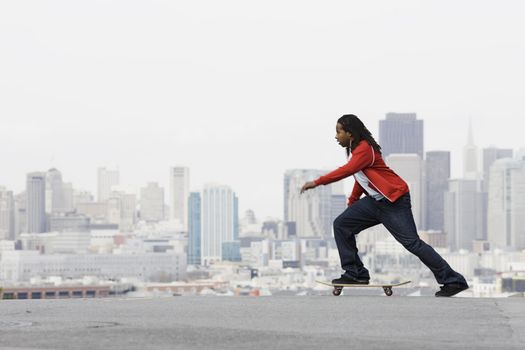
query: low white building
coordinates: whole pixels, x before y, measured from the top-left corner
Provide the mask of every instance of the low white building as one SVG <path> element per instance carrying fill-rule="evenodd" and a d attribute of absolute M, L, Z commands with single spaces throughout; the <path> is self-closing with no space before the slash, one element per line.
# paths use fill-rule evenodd
<path fill-rule="evenodd" d="M 104 279 L 115 279 L 127 277 L 132 277 L 145 281 L 155 281 L 166 282 L 184 279 L 186 275 L 186 255 L 171 252 L 161 253 L 108 254 L 51 254 L 47 255 L 41 254 L 37 251 L 4 251 L 0 263 L 0 280 L 15 282 L 26 281 L 34 277 L 42 277 L 59 276 L 65 278 L 81 278 L 85 276 L 94 276 Z"/>

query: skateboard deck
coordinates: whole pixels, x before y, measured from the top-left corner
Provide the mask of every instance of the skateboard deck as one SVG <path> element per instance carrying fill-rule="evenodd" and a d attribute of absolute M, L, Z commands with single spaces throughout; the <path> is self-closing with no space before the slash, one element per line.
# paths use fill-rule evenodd
<path fill-rule="evenodd" d="M 318 283 L 334 287 L 332 293 L 334 296 L 338 296 L 341 294 L 343 287 L 350 288 L 371 288 L 378 287 L 383 288 L 384 293 L 388 296 L 391 296 L 393 293 L 392 288 L 400 286 L 407 284 L 412 282 L 410 281 L 406 281 L 398 283 L 392 284 L 334 284 L 330 282 L 322 281 L 315 281 Z"/>

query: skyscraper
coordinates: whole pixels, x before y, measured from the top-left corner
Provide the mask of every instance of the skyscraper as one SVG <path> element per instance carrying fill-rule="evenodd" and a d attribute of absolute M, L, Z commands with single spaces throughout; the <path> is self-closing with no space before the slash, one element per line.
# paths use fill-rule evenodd
<path fill-rule="evenodd" d="M 188 219 L 188 264 L 197 265 L 201 265 L 201 222 L 202 218 L 201 213 L 201 198 L 200 193 L 196 192 L 191 192 L 189 197 L 188 214 L 189 214 Z"/>
<path fill-rule="evenodd" d="M 112 187 L 119 185 L 119 169 L 111 170 L 107 169 L 104 167 L 99 167 L 98 170 L 98 202 L 103 202 L 109 199 L 111 195 L 112 191 Z"/>
<path fill-rule="evenodd" d="M 490 168 L 495 161 L 499 159 L 506 158 L 513 158 L 513 149 L 504 149 L 498 148 L 491 146 L 493 147 L 484 148 L 482 152 L 483 179 L 483 185 L 482 187 L 484 192 L 488 192 L 488 186 L 490 179 Z"/>
<path fill-rule="evenodd" d="M 27 229 L 28 233 L 41 233 L 46 231 L 46 216 L 45 207 L 46 199 L 45 201 L 46 187 L 46 172 L 35 172 L 27 174 L 26 191 L 26 196 L 27 203 L 26 207 L 27 219 Z"/>
<path fill-rule="evenodd" d="M 425 199 L 426 222 L 425 229 L 430 230 L 436 230 L 443 231 L 444 227 L 444 193 L 448 191 L 448 181 L 450 178 L 451 172 L 450 151 L 432 151 L 426 152 L 425 171 L 426 194 Z"/>
<path fill-rule="evenodd" d="M 140 208 L 140 218 L 145 221 L 154 222 L 162 221 L 164 218 L 164 189 L 154 182 L 155 183 L 148 183 L 146 187 L 141 189 Z"/>
<path fill-rule="evenodd" d="M 71 212 L 73 209 L 73 189 L 71 183 L 64 183 L 63 181 L 61 172 L 55 168 L 47 170 L 46 179 L 46 213 L 51 214 Z"/>
<path fill-rule="evenodd" d="M 14 240 L 15 226 L 14 216 L 15 212 L 15 205 L 14 201 L 13 192 L 7 190 L 3 187 L 0 187 L 0 240 Z"/>
<path fill-rule="evenodd" d="M 178 220 L 182 225 L 184 230 L 187 230 L 188 206 L 189 188 L 190 184 L 189 177 L 189 168 L 187 167 L 178 166 L 170 168 L 170 196 L 168 202 L 171 209 L 171 214 L 170 218 L 173 220 Z"/>
<path fill-rule="evenodd" d="M 513 149 L 501 149 L 493 147 L 489 147 L 482 150 L 482 164 L 483 170 L 481 183 L 481 187 L 483 206 L 483 215 L 482 213 L 483 221 L 483 240 L 487 240 L 488 234 L 488 190 L 490 179 L 490 171 L 491 167 L 496 160 L 506 158 L 512 158 L 513 154 Z"/>
<path fill-rule="evenodd" d="M 525 249 L 525 161 L 521 160 L 505 159 L 501 159 L 494 162 L 490 171 L 488 194 L 489 199 L 488 204 L 488 239 L 493 247 L 498 248 Z"/>
<path fill-rule="evenodd" d="M 332 228 L 332 185 L 321 186 L 300 195 L 300 190 L 305 182 L 314 180 L 318 177 L 327 173 L 328 171 L 309 169 L 295 169 L 286 171 L 284 177 L 284 212 L 285 221 L 289 223 L 294 222 L 295 232 L 298 237 L 327 237 L 331 236 Z"/>
<path fill-rule="evenodd" d="M 423 161 L 418 154 L 390 154 L 385 160 L 388 166 L 404 180 L 409 185 L 413 216 L 418 229 L 422 229 L 424 227 L 425 213 L 424 203 L 425 194 L 424 190 L 423 173 L 424 170 Z"/>
<path fill-rule="evenodd" d="M 461 249 L 472 250 L 473 246 L 473 241 L 477 239 L 482 239 L 482 202 L 481 198 L 482 194 L 478 190 L 478 181 L 473 179 L 453 179 L 449 181 L 449 189 L 444 196 L 444 209 L 445 214 L 444 221 L 444 228 L 450 249 L 454 251 Z"/>
<path fill-rule="evenodd" d="M 421 159 L 423 159 L 424 153 L 424 139 L 423 120 L 418 120 L 415 113 L 387 113 L 385 120 L 379 120 L 379 142 L 382 148 L 383 157 L 393 154 L 412 153 L 418 154 Z"/>
<path fill-rule="evenodd" d="M 222 260 L 222 242 L 233 241 L 234 235 L 234 220 L 235 195 L 233 191 L 229 186 L 212 184 L 204 185 L 202 205 L 202 226 L 201 249 L 201 263 L 205 265 Z"/>

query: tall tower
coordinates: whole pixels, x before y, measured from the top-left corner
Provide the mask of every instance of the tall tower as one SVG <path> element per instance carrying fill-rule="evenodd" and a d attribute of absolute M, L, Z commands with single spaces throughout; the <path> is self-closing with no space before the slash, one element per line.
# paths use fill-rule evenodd
<path fill-rule="evenodd" d="M 46 231 L 46 213 L 45 208 L 46 201 L 45 197 L 46 191 L 46 172 L 34 172 L 27 174 L 26 189 L 27 202 L 26 206 L 27 220 L 27 229 L 28 233 L 41 233 Z"/>
<path fill-rule="evenodd" d="M 490 172 L 488 194 L 489 199 L 488 204 L 488 239 L 495 248 L 507 248 L 519 250 L 525 249 L 525 163 L 523 160 L 501 159 L 494 162 Z"/>
<path fill-rule="evenodd" d="M 112 192 L 112 187 L 119 185 L 119 169 L 107 169 L 104 167 L 99 167 L 98 170 L 98 202 L 103 202 L 107 201 L 110 197 Z"/>
<path fill-rule="evenodd" d="M 202 229 L 201 252 L 202 265 L 205 265 L 222 260 L 222 243 L 234 240 L 234 223 L 235 195 L 233 191 L 229 186 L 213 184 L 204 185 L 202 205 Z"/>
<path fill-rule="evenodd" d="M 425 199 L 426 223 L 425 228 L 428 230 L 436 230 L 443 231 L 444 227 L 444 194 L 448 189 L 448 181 L 451 175 L 451 160 L 449 151 L 432 151 L 426 152 L 425 171 L 426 194 Z"/>
<path fill-rule="evenodd" d="M 424 153 L 424 137 L 423 120 L 418 120 L 415 113 L 387 113 L 385 120 L 379 120 L 379 142 L 382 148 L 382 153 L 384 157 L 393 154 L 413 153 L 418 154 L 421 159 L 423 159 Z"/>
<path fill-rule="evenodd" d="M 188 264 L 195 265 L 201 265 L 201 242 L 202 230 L 201 222 L 202 218 L 201 207 L 201 198 L 200 193 L 196 192 L 191 192 L 189 197 L 188 220 Z"/>
<path fill-rule="evenodd" d="M 178 220 L 182 225 L 184 230 L 187 231 L 188 205 L 189 189 L 190 185 L 189 176 L 189 167 L 178 166 L 170 168 L 170 190 L 169 205 L 171 209 L 171 213 L 170 218 L 173 220 Z"/>

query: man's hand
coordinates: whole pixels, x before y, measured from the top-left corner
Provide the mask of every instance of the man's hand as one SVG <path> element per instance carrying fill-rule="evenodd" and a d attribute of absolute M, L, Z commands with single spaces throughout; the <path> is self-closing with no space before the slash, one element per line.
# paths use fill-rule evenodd
<path fill-rule="evenodd" d="M 305 183 L 302 188 L 300 194 L 301 192 L 301 194 L 310 189 L 317 187 L 318 186 L 314 183 L 316 182 L 311 181 L 306 183 Z"/>

